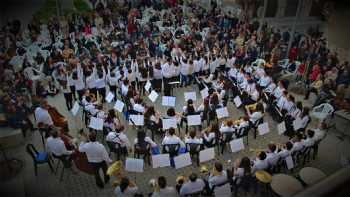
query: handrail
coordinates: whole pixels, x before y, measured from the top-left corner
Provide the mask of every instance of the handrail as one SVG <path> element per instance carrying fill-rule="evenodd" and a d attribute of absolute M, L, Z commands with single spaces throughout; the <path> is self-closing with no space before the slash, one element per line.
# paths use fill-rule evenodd
<path fill-rule="evenodd" d="M 322 196 L 334 196 L 336 195 L 331 195 L 342 191 L 347 188 L 343 187 L 348 184 L 350 180 L 350 166 L 348 166 L 341 169 L 317 183 L 309 187 L 295 195 L 294 197 L 300 197 L 311 196 L 315 197 Z"/>

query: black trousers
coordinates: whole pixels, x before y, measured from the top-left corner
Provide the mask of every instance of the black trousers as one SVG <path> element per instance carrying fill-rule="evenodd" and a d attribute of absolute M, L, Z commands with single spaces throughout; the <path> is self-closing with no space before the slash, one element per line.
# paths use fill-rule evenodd
<path fill-rule="evenodd" d="M 106 94 L 106 90 L 105 87 L 103 88 L 98 88 L 97 90 L 101 98 L 101 102 L 104 103 Z"/>
<path fill-rule="evenodd" d="M 96 185 L 100 187 L 104 187 L 104 183 L 101 178 L 99 172 L 99 171 L 102 167 L 102 169 L 104 176 L 104 180 L 106 184 L 108 182 L 110 177 L 107 174 L 107 165 L 105 161 L 103 161 L 98 163 L 89 162 L 89 166 L 90 164 L 93 169 L 94 169 L 94 173 L 95 177 Z"/>
<path fill-rule="evenodd" d="M 73 105 L 73 100 L 72 93 L 64 93 L 64 97 L 66 102 L 66 105 L 68 110 L 72 109 Z"/>
<path fill-rule="evenodd" d="M 115 96 L 113 100 L 116 100 L 117 97 L 116 86 L 109 86 L 110 91 L 115 95 L 113 96 Z"/>
<path fill-rule="evenodd" d="M 72 95 L 74 99 L 75 101 L 76 99 L 76 92 L 75 94 L 76 90 L 74 85 L 72 86 L 70 86 L 70 88 Z"/>
<path fill-rule="evenodd" d="M 96 99 L 97 97 L 97 89 L 95 88 L 91 88 L 90 90 L 89 88 L 89 93 L 95 95 Z"/>

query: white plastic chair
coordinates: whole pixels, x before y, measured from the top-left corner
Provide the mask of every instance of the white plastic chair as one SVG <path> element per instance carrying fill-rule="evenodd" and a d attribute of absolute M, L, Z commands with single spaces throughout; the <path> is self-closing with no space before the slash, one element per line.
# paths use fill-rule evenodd
<path fill-rule="evenodd" d="M 323 121 L 327 118 L 331 116 L 334 111 L 334 110 L 333 106 L 328 103 L 324 103 L 322 104 L 321 104 L 313 108 L 312 113 L 313 116 L 321 121 Z"/>

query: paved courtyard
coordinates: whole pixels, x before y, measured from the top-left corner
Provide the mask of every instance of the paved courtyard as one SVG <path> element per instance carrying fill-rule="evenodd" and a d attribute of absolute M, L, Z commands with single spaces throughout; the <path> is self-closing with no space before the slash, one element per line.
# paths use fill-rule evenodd
<path fill-rule="evenodd" d="M 20 159 L 24 162 L 24 167 L 18 176 L 1 184 L 0 189 L 1 192 L 9 191 L 5 196 L 113 196 L 113 189 L 111 184 L 107 184 L 104 189 L 99 189 L 95 184 L 94 177 L 81 172 L 74 176 L 70 171 L 66 171 L 62 182 L 59 181 L 59 176 L 50 173 L 48 166 L 44 165 L 39 168 L 37 177 L 34 176 L 34 172 L 32 160 L 26 152 L 23 145 L 19 147 L 7 150 L 8 156 Z M 341 154 L 350 154 L 346 152 L 346 148 L 350 147 L 348 139 L 341 140 L 336 136 L 340 135 L 332 129 L 325 140 L 321 143 L 318 158 L 307 165 L 318 167 L 328 175 L 336 171 L 341 167 L 339 162 Z M 169 184 L 174 186 L 176 177 L 180 175 L 188 175 L 192 172 L 196 172 L 199 174 L 199 168 L 194 164 L 191 166 L 176 170 L 170 167 L 153 169 L 152 166 L 146 165 L 145 172 L 140 174 L 130 173 L 128 175 L 138 186 L 145 195 L 152 191 L 148 184 L 149 180 L 159 176 L 163 176 L 167 177 Z M 285 142 L 287 138 L 277 134 L 276 124 L 267 113 L 265 119 L 269 124 L 271 132 L 264 136 L 258 136 L 256 140 L 251 133 L 249 137 L 249 146 L 245 150 L 238 153 L 231 153 L 227 148 L 222 156 L 216 152 L 216 159 L 224 163 L 225 167 L 231 166 L 228 160 L 232 161 L 245 155 L 254 157 L 255 153 L 249 151 L 249 148 L 266 148 L 269 142 Z M 78 115 L 74 118 L 67 110 L 64 103 L 63 95 L 60 94 L 53 98 L 48 98 L 49 103 L 56 107 L 63 115 L 67 117 L 69 122 L 70 132 L 75 137 L 78 130 L 84 127 L 81 118 L 81 109 Z M 185 103 L 183 93 L 187 91 L 197 91 L 197 104 L 201 98 L 197 86 L 191 86 L 186 88 L 180 88 L 174 89 L 174 94 L 177 98 L 176 103 L 176 111 L 180 112 Z M 42 150 L 42 146 L 39 133 L 37 131 L 25 138 L 25 143 L 32 143 L 38 148 Z M 230 101 L 228 107 L 231 118 L 235 119 L 243 115 L 243 111 L 237 109 Z M 126 127 L 128 137 L 132 142 L 135 138 L 137 132 L 131 126 Z M 154 104 L 159 111 L 164 115 L 166 108 L 161 105 L 161 97 L 159 97 Z M 214 161 L 205 163 L 210 170 Z M 113 103 L 104 105 L 106 109 L 112 108 Z M 155 140 L 159 145 L 161 141 L 158 135 Z M 148 104 L 152 104 L 149 99 L 145 98 Z M 125 121 L 123 115 L 119 114 L 122 120 Z M 184 128 L 180 131 L 184 135 Z M 297 96 L 297 100 L 303 97 Z M 128 155 L 132 157 L 133 153 Z"/>

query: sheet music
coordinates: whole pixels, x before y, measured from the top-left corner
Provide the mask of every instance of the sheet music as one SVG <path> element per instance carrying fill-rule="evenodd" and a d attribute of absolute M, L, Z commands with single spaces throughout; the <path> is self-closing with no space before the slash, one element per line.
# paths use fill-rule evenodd
<path fill-rule="evenodd" d="M 163 96 L 162 99 L 162 105 L 164 106 L 168 106 L 175 107 L 176 103 L 176 97 L 168 96 Z"/>
<path fill-rule="evenodd" d="M 189 153 L 184 153 L 186 154 L 182 154 L 178 156 L 174 157 L 175 168 L 177 169 L 182 168 L 187 166 L 192 165 L 192 163 L 191 158 Z"/>
<path fill-rule="evenodd" d="M 201 119 L 200 115 L 189 115 L 188 117 L 187 115 L 187 120 L 188 126 L 192 126 L 201 125 Z"/>
<path fill-rule="evenodd" d="M 244 148 L 243 138 L 240 138 L 230 141 L 230 146 L 231 150 L 233 153 L 237 152 L 241 150 L 244 150 L 245 146 Z"/>
<path fill-rule="evenodd" d="M 166 167 L 171 165 L 170 162 L 170 155 L 168 154 L 159 154 L 157 155 L 152 155 L 152 162 L 153 168 Z"/>
<path fill-rule="evenodd" d="M 106 97 L 106 101 L 109 103 L 111 103 L 111 102 L 114 98 L 114 94 L 111 92 L 110 91 Z"/>
<path fill-rule="evenodd" d="M 72 109 L 71 110 L 72 115 L 73 113 L 73 116 L 76 116 L 78 112 L 80 107 L 78 102 L 76 101 L 74 104 Z"/>
<path fill-rule="evenodd" d="M 90 121 L 89 127 L 96 130 L 101 130 L 101 131 L 103 130 L 103 126 L 104 120 L 99 118 L 93 117 L 92 118 L 91 116 Z"/>
<path fill-rule="evenodd" d="M 120 112 L 122 112 L 125 104 L 121 101 L 119 100 L 117 100 L 114 106 L 114 110 L 115 109 Z"/>
<path fill-rule="evenodd" d="M 204 89 L 200 91 L 200 93 L 203 99 L 204 99 L 209 96 L 208 89 L 209 88 L 204 88 Z"/>
<path fill-rule="evenodd" d="M 268 133 L 269 133 L 270 130 L 269 129 L 268 123 L 266 122 L 264 123 L 259 125 L 258 128 L 259 135 L 264 135 Z"/>
<path fill-rule="evenodd" d="M 227 107 L 223 107 L 223 108 L 216 109 L 216 111 L 218 119 L 225 118 L 225 117 L 229 117 L 229 113 L 228 112 Z"/>
<path fill-rule="evenodd" d="M 151 85 L 150 81 L 147 81 L 144 87 L 147 92 L 149 92 L 149 88 L 150 90 L 152 83 Z"/>
<path fill-rule="evenodd" d="M 144 161 L 143 159 L 127 158 L 126 157 L 125 166 L 125 170 L 129 172 L 140 172 L 140 173 L 144 171 Z"/>
<path fill-rule="evenodd" d="M 294 162 L 292 156 L 288 155 L 290 156 L 287 156 L 285 159 L 287 166 L 288 170 L 292 169 L 293 167 L 294 169 Z"/>
<path fill-rule="evenodd" d="M 132 120 L 129 120 L 129 125 L 133 125 L 133 123 L 137 126 L 143 126 L 144 124 L 144 115 L 131 115 L 128 117 Z"/>
<path fill-rule="evenodd" d="M 240 107 L 242 103 L 242 102 L 239 96 L 237 96 L 234 98 L 234 102 L 236 107 Z"/>
<path fill-rule="evenodd" d="M 194 101 L 196 101 L 196 92 L 185 92 L 184 95 L 185 101 L 188 101 L 190 99 Z"/>
<path fill-rule="evenodd" d="M 209 148 L 205 149 L 199 152 L 199 157 L 200 163 L 205 162 L 211 160 L 215 158 L 215 152 L 214 148 Z"/>
<path fill-rule="evenodd" d="M 177 119 L 175 118 L 170 118 L 166 119 L 162 119 L 163 129 L 166 130 L 170 128 L 175 128 L 176 130 L 177 126 Z"/>
<path fill-rule="evenodd" d="M 153 103 L 155 102 L 158 97 L 158 93 L 156 91 L 152 90 L 148 97 Z"/>
<path fill-rule="evenodd" d="M 277 126 L 278 130 L 278 134 L 281 135 L 286 131 L 286 128 L 284 120 L 283 122 L 279 123 Z"/>

